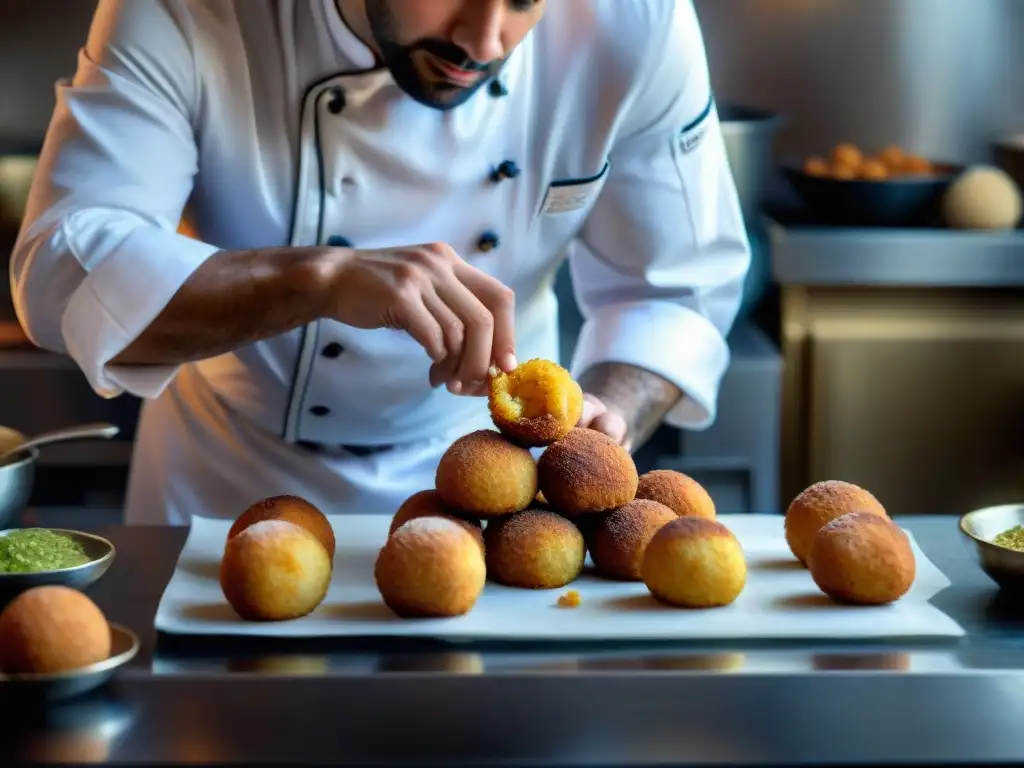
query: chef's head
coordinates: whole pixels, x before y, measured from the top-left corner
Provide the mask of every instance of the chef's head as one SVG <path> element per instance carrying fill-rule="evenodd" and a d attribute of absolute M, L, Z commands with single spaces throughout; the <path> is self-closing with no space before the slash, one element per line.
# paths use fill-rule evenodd
<path fill-rule="evenodd" d="M 545 0 L 363 0 L 370 30 L 381 57 L 399 85 L 409 96 L 426 105 L 440 109 L 450 109 L 463 103 L 496 72 L 543 15 Z"/>

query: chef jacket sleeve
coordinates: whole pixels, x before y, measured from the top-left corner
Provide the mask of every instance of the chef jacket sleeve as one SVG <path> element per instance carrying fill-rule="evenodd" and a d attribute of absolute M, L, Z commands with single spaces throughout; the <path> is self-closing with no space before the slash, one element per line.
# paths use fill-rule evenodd
<path fill-rule="evenodd" d="M 714 104 L 702 35 L 691 0 L 664 3 L 636 3 L 637 8 L 663 7 L 669 18 L 650 19 L 646 70 L 609 155 L 608 177 L 570 257 L 571 276 L 584 321 L 572 364 L 575 376 L 603 361 L 630 364 L 660 375 L 680 387 L 685 397 L 666 417 L 671 425 L 700 430 L 714 422 L 720 381 L 730 361 L 726 336 L 738 311 L 750 259 L 749 243 Z"/>
<path fill-rule="evenodd" d="M 199 96 L 192 54 L 190 20 L 184 0 L 101 0 L 72 82 L 56 87 L 57 103 L 41 156 L 22 228 L 11 259 L 11 284 L 16 313 L 30 340 L 40 347 L 67 354 L 78 364 L 97 393 L 110 398 L 127 391 L 141 397 L 156 397 L 177 372 L 174 366 L 130 367 L 109 365 L 161 312 L 188 277 L 218 249 L 176 233 L 180 218 L 193 187 L 198 154 L 193 127 Z"/>

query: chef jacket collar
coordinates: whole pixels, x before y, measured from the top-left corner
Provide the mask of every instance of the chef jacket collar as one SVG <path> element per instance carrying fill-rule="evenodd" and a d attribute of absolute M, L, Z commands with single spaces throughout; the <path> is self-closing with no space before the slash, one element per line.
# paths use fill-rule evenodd
<path fill-rule="evenodd" d="M 355 34 L 342 17 L 339 9 L 335 0 L 321 0 L 324 6 L 324 16 L 327 21 L 329 31 L 332 39 L 339 49 L 350 61 L 354 69 L 361 70 L 372 70 L 383 67 L 377 60 L 375 53 Z"/>

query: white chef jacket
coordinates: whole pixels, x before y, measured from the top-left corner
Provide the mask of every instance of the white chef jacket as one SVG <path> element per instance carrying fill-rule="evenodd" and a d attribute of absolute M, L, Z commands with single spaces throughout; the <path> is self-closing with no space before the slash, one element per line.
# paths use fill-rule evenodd
<path fill-rule="evenodd" d="M 431 484 L 439 456 L 455 436 L 489 424 L 485 402 L 428 386 L 429 357 L 409 336 L 392 330 L 361 330 L 327 320 L 195 364 L 120 368 L 110 362 L 156 317 L 193 272 L 217 251 L 335 243 L 367 248 L 447 242 L 467 261 L 515 289 L 518 358 L 559 358 L 553 276 L 566 253 L 585 322 L 571 366 L 575 375 L 605 360 L 638 365 L 670 379 L 686 394 L 669 421 L 696 430 L 713 422 L 719 383 L 730 359 L 725 336 L 735 318 L 749 261 L 749 245 L 715 110 L 701 33 L 691 0 L 556 0 L 493 81 L 452 112 L 429 109 L 406 96 L 342 20 L 332 0 L 102 0 L 73 80 L 57 85 L 57 102 L 10 270 L 17 317 L 35 344 L 73 357 L 97 393 L 109 398 L 128 392 L 144 399 L 128 491 L 128 521 L 186 523 L 192 514 L 232 517 L 263 495 L 301 494 L 328 512 L 393 512 L 404 497 Z M 188 239 L 175 231 L 186 205 L 202 239 Z M 365 456 L 335 447 L 382 445 L 392 448 Z"/>

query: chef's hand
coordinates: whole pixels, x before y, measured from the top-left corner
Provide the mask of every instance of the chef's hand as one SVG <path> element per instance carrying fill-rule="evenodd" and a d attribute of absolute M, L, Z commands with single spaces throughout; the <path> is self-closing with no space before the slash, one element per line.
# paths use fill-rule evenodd
<path fill-rule="evenodd" d="M 588 393 L 584 393 L 583 411 L 578 427 L 589 428 L 603 433 L 628 450 L 632 450 L 628 436 L 628 423 L 622 414 L 606 405 L 597 397 Z"/>
<path fill-rule="evenodd" d="M 331 316 L 342 323 L 364 329 L 389 328 L 405 331 L 424 347 L 433 362 L 430 373 L 430 384 L 436 387 L 446 383 L 454 394 L 479 394 L 486 390 L 488 370 L 492 362 L 506 372 L 516 368 L 514 325 L 514 292 L 499 281 L 466 263 L 446 244 L 426 244 L 377 250 L 332 249 L 331 256 L 336 267 L 331 273 Z"/>

